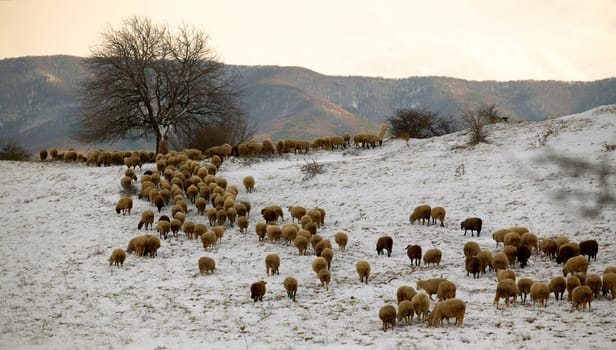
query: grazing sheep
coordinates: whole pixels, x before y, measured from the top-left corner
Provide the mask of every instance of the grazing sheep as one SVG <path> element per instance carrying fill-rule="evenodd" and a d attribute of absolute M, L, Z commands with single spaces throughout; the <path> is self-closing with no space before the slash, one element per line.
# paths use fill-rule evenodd
<path fill-rule="evenodd" d="M 279 274 L 280 258 L 277 254 L 268 254 L 265 259 L 266 270 L 266 274 L 269 276 L 271 271 L 271 275 L 278 274 Z"/>
<path fill-rule="evenodd" d="M 423 260 L 425 265 L 432 264 L 440 265 L 442 254 L 441 250 L 437 248 L 434 248 L 427 250 L 423 257 Z"/>
<path fill-rule="evenodd" d="M 411 301 L 413 298 L 417 293 L 415 289 L 411 286 L 407 285 L 403 285 L 398 288 L 396 293 L 397 299 L 397 303 L 400 304 L 401 302 L 406 300 Z"/>
<path fill-rule="evenodd" d="M 217 238 L 216 233 L 213 231 L 208 231 L 201 235 L 202 244 L 204 249 L 208 249 L 210 246 L 214 246 L 216 244 Z"/>
<path fill-rule="evenodd" d="M 317 228 L 319 228 L 321 227 L 322 217 L 322 211 L 317 208 L 307 209 L 306 215 L 307 215 L 311 218 L 312 222 L 316 224 Z"/>
<path fill-rule="evenodd" d="M 594 298 L 598 298 L 600 294 L 602 287 L 602 282 L 601 277 L 597 274 L 593 273 L 586 276 L 585 282 L 584 284 L 590 288 L 593 293 Z"/>
<path fill-rule="evenodd" d="M 218 214 L 218 210 L 214 207 L 212 207 L 207 210 L 208 223 L 209 221 L 210 226 L 214 226 L 216 223 Z"/>
<path fill-rule="evenodd" d="M 317 256 L 321 256 L 322 251 L 326 248 L 332 249 L 332 247 L 331 242 L 327 239 L 320 239 L 314 246 L 315 255 Z"/>
<path fill-rule="evenodd" d="M 558 264 L 565 263 L 571 258 L 577 255 L 575 253 L 575 248 L 570 245 L 564 244 L 560 246 L 558 250 L 558 254 L 556 258 L 556 261 Z"/>
<path fill-rule="evenodd" d="M 554 292 L 555 300 L 562 300 L 563 298 L 567 283 L 565 278 L 561 276 L 557 276 L 552 278 L 549 284 L 550 292 Z"/>
<path fill-rule="evenodd" d="M 525 304 L 525 301 L 527 296 L 530 292 L 531 287 L 533 283 L 533 280 L 529 278 L 522 278 L 518 279 L 517 284 L 522 300 L 523 304 Z M 548 292 L 548 298 L 549 296 L 549 290 Z"/>
<path fill-rule="evenodd" d="M 338 246 L 340 251 L 345 251 L 346 246 L 348 242 L 348 235 L 344 232 L 337 232 L 334 237 L 335 241 Z"/>
<path fill-rule="evenodd" d="M 471 230 L 471 236 L 473 236 L 473 231 L 476 231 L 479 238 L 482 226 L 482 221 L 480 218 L 476 217 L 470 217 L 472 218 L 468 218 L 461 222 L 461 229 L 464 229 L 464 234 L 466 237 L 467 230 Z"/>
<path fill-rule="evenodd" d="M 205 215 L 205 210 L 207 203 L 206 199 L 202 197 L 200 197 L 195 200 L 195 206 L 197 210 L 198 215 Z"/>
<path fill-rule="evenodd" d="M 566 287 L 568 294 L 568 301 L 572 301 L 572 293 L 573 289 L 574 289 L 582 284 L 580 280 L 577 276 L 572 276 L 566 279 Z"/>
<path fill-rule="evenodd" d="M 421 221 L 421 223 L 424 224 L 427 222 L 428 226 L 430 223 L 431 211 L 431 207 L 428 205 L 422 205 L 415 207 L 412 214 L 410 215 L 409 220 L 412 225 L 416 221 L 422 220 Z"/>
<path fill-rule="evenodd" d="M 572 273 L 578 272 L 584 274 L 586 274 L 589 264 L 588 259 L 584 256 L 576 256 L 569 259 L 565 264 L 563 268 L 563 276 L 567 277 L 567 274 Z"/>
<path fill-rule="evenodd" d="M 120 181 L 121 188 L 125 191 L 127 192 L 131 192 L 133 185 L 132 183 L 133 179 L 127 176 L 123 176 Z"/>
<path fill-rule="evenodd" d="M 255 230 L 257 235 L 259 239 L 259 241 L 263 241 L 266 235 L 267 231 L 267 224 L 263 222 L 260 222 L 255 225 Z"/>
<path fill-rule="evenodd" d="M 319 227 L 323 226 L 325 223 L 326 212 L 324 208 L 317 207 L 313 208 L 317 210 L 320 212 L 320 216 Z"/>
<path fill-rule="evenodd" d="M 509 261 L 506 254 L 500 252 L 495 254 L 494 253 L 492 260 L 492 265 L 495 271 L 497 271 L 501 269 L 506 269 L 509 265 Z"/>
<path fill-rule="evenodd" d="M 157 254 L 158 248 L 160 248 L 160 240 L 158 237 L 151 235 L 147 234 L 149 235 L 144 235 L 142 236 L 144 240 L 144 246 L 143 255 L 148 256 L 152 258 L 156 256 Z"/>
<path fill-rule="evenodd" d="M 149 225 L 149 228 L 151 231 L 154 220 L 155 215 L 153 211 L 151 210 L 146 210 L 141 214 L 141 218 L 138 224 L 138 229 L 141 229 L 145 224 L 145 229 L 147 230 Z"/>
<path fill-rule="evenodd" d="M 240 233 L 247 233 L 249 224 L 249 222 L 248 218 L 244 216 L 240 216 L 238 219 L 238 226 Z"/>
<path fill-rule="evenodd" d="M 204 233 L 208 231 L 208 228 L 206 224 L 202 223 L 196 223 L 194 227 L 193 234 L 195 239 L 201 238 Z"/>
<path fill-rule="evenodd" d="M 279 225 L 267 225 L 266 228 L 266 232 L 268 240 L 272 242 L 279 241 L 282 235 L 282 231 Z"/>
<path fill-rule="evenodd" d="M 253 283 L 250 288 L 251 292 L 251 297 L 254 302 L 258 301 L 262 301 L 263 296 L 266 292 L 266 286 L 267 282 L 263 281 L 259 281 L 254 283 Z"/>
<path fill-rule="evenodd" d="M 264 217 L 266 221 L 278 221 L 279 219 L 284 220 L 283 210 L 281 206 L 275 205 L 271 205 L 262 209 L 261 213 Z M 271 214 L 273 213 L 274 215 Z"/>
<path fill-rule="evenodd" d="M 157 225 L 157 232 L 159 232 L 159 236 L 162 238 L 167 239 L 168 234 L 171 230 L 171 228 L 170 221 L 163 220 L 159 220 L 158 224 Z"/>
<path fill-rule="evenodd" d="M 181 228 L 182 224 L 183 223 L 179 220 L 174 218 L 170 223 L 170 227 L 172 235 L 177 238 L 177 235 Z"/>
<path fill-rule="evenodd" d="M 509 245 L 513 246 L 518 247 L 520 246 L 521 238 L 520 234 L 514 231 L 511 231 L 505 235 L 504 242 L 505 246 Z"/>
<path fill-rule="evenodd" d="M 541 282 L 536 282 L 531 285 L 530 291 L 531 297 L 533 301 L 533 306 L 537 301 L 541 307 L 546 307 L 549 299 L 550 291 L 551 291 L 550 287 L 547 283 Z"/>
<path fill-rule="evenodd" d="M 299 223 L 302 217 L 306 215 L 306 211 L 307 212 L 305 208 L 300 206 L 289 206 L 288 209 L 290 213 L 292 218 L 292 221 L 293 223 L 296 218 L 298 220 L 298 224 Z"/>
<path fill-rule="evenodd" d="M 299 255 L 305 255 L 308 245 L 308 240 L 303 236 L 299 236 L 299 235 L 295 238 L 294 243 L 295 246 L 298 250 Z"/>
<path fill-rule="evenodd" d="M 428 316 L 429 312 L 430 299 L 426 293 L 421 292 L 417 294 L 412 298 L 411 302 L 416 315 L 418 320 L 425 321 Z"/>
<path fill-rule="evenodd" d="M 488 250 L 481 250 L 477 255 L 478 260 L 479 258 L 480 264 L 480 272 L 484 274 L 486 272 L 486 268 L 494 269 L 493 268 L 492 263 L 493 255 L 492 257 L 492 252 Z"/>
<path fill-rule="evenodd" d="M 596 262 L 596 257 L 598 250 L 598 244 L 596 240 L 584 240 L 579 243 L 580 253 L 581 254 L 579 255 L 588 256 L 588 257 L 589 262 L 591 258 L 595 260 Z"/>
<path fill-rule="evenodd" d="M 523 226 L 513 226 L 515 227 L 511 227 L 507 230 L 512 231 L 517 233 L 520 235 L 524 234 L 525 232 L 529 232 L 528 228 Z"/>
<path fill-rule="evenodd" d="M 328 266 L 327 264 L 328 269 L 331 269 L 331 262 L 333 261 L 334 253 L 332 249 L 332 248 L 327 247 L 323 249 L 321 253 L 321 257 L 325 258 L 327 260 Z"/>
<path fill-rule="evenodd" d="M 379 317 L 382 322 L 382 328 L 385 333 L 387 329 L 387 328 L 391 327 L 393 331 L 396 323 L 396 314 L 397 316 L 396 310 L 394 306 L 389 304 L 384 306 L 379 310 Z"/>
<path fill-rule="evenodd" d="M 604 276 L 609 273 L 616 273 L 616 266 L 608 266 L 603 270 L 603 274 Z"/>
<path fill-rule="evenodd" d="M 417 289 L 423 289 L 428 295 L 430 299 L 432 299 L 432 295 L 438 293 L 438 286 L 443 282 L 447 280 L 443 278 L 429 278 L 431 279 L 427 279 L 419 280 L 417 282 Z"/>
<path fill-rule="evenodd" d="M 224 233 L 225 229 L 224 225 L 220 225 L 222 226 L 216 226 L 211 228 L 211 232 L 212 231 L 215 233 L 216 237 L 216 241 L 222 241 L 223 236 L 224 238 Z"/>
<path fill-rule="evenodd" d="M 382 236 L 378 238 L 376 246 L 376 250 L 378 255 L 384 255 L 383 249 L 387 250 L 387 254 L 390 258 L 393 247 L 393 239 L 389 236 Z"/>
<path fill-rule="evenodd" d="M 611 300 L 615 300 L 614 299 L 616 295 L 616 272 L 609 272 L 603 275 L 602 290 L 602 294 L 606 296 L 609 292 L 611 295 Z"/>
<path fill-rule="evenodd" d="M 215 268 L 215 260 L 209 257 L 200 257 L 198 261 L 198 263 L 200 274 L 206 274 L 210 272 L 213 272 Z"/>
<path fill-rule="evenodd" d="M 185 237 L 188 239 L 198 238 L 195 235 L 194 237 L 195 227 L 196 225 L 191 221 L 185 221 L 182 226 L 182 230 L 185 234 Z"/>
<path fill-rule="evenodd" d="M 504 246 L 504 239 L 507 233 L 512 232 L 508 229 L 502 229 L 495 231 L 492 236 L 493 238 L 496 242 L 496 247 L 498 247 L 498 243 L 503 243 Z"/>
<path fill-rule="evenodd" d="M 406 250 L 407 248 L 407 255 L 411 261 L 411 265 L 415 264 L 415 266 L 420 266 L 422 255 L 422 250 L 421 246 L 417 245 L 407 245 Z"/>
<path fill-rule="evenodd" d="M 582 309 L 582 312 L 585 311 L 586 303 L 588 304 L 588 311 L 591 312 L 591 302 L 593 298 L 593 293 L 591 289 L 587 286 L 583 285 L 584 286 L 579 286 L 572 290 L 573 298 L 573 307 L 577 310 Z"/>
<path fill-rule="evenodd" d="M 541 240 L 540 248 L 543 254 L 551 259 L 555 259 L 557 254 L 557 245 L 555 241 L 550 238 L 546 238 Z"/>
<path fill-rule="evenodd" d="M 432 223 L 436 225 L 436 220 L 439 220 L 441 224 L 439 225 L 444 228 L 444 222 L 446 214 L 445 208 L 441 207 L 435 207 L 431 209 L 431 213 Z"/>
<path fill-rule="evenodd" d="M 323 240 L 322 236 L 321 236 L 317 234 L 311 234 L 310 238 L 310 242 L 313 249 L 315 248 L 318 243 L 322 240 Z"/>
<path fill-rule="evenodd" d="M 327 261 L 325 258 L 321 257 L 318 257 L 313 260 L 312 265 L 313 270 L 318 276 L 319 271 L 323 269 L 327 269 Z"/>
<path fill-rule="evenodd" d="M 371 268 L 369 263 L 364 260 L 362 260 L 356 263 L 356 270 L 359 276 L 360 280 L 360 282 L 364 282 L 364 278 L 365 280 L 365 284 L 368 284 L 368 280 L 370 275 Z"/>
<path fill-rule="evenodd" d="M 296 294 L 298 287 L 298 282 L 296 278 L 289 276 L 288 278 L 287 276 L 283 282 L 284 287 L 287 292 L 288 297 L 294 301 L 295 303 L 296 299 Z"/>
<path fill-rule="evenodd" d="M 517 259 L 517 252 L 518 248 L 516 246 L 510 245 L 506 245 L 503 249 L 503 253 L 507 256 L 510 268 L 514 266 Z"/>
<path fill-rule="evenodd" d="M 516 276 L 515 272 L 511 270 L 505 269 L 506 270 L 501 270 L 497 271 L 497 281 L 499 281 L 499 282 L 506 279 L 510 279 L 514 281 L 516 280 Z"/>
<path fill-rule="evenodd" d="M 517 250 L 517 259 L 520 264 L 520 267 L 523 268 L 527 265 L 528 259 L 529 259 L 531 255 L 531 251 L 527 246 L 523 245 L 521 245 Z"/>
<path fill-rule="evenodd" d="M 456 317 L 456 327 L 463 327 L 463 322 L 466 309 L 466 303 L 460 299 L 454 298 L 437 303 L 434 309 L 430 314 L 428 318 L 428 324 L 431 326 L 438 326 L 442 325 L 443 317 L 448 319 L 452 317 Z"/>
<path fill-rule="evenodd" d="M 118 201 L 115 208 L 116 213 L 119 214 L 121 211 L 122 215 L 126 214 L 130 215 L 132 207 L 133 207 L 133 201 L 131 197 L 123 197 L 118 200 Z"/>
<path fill-rule="evenodd" d="M 526 232 L 521 235 L 520 246 L 524 246 L 526 247 L 532 252 L 533 248 L 538 253 L 539 249 L 538 240 L 537 236 L 533 233 L 529 232 Z"/>
<path fill-rule="evenodd" d="M 473 241 L 469 241 L 464 244 L 463 249 L 464 254 L 466 258 L 472 257 L 477 255 L 481 249 L 478 243 Z"/>
<path fill-rule="evenodd" d="M 324 286 L 327 291 L 328 289 L 329 284 L 331 281 L 331 272 L 327 269 L 322 269 L 318 271 L 318 276 L 322 286 Z"/>
<path fill-rule="evenodd" d="M 563 245 L 569 242 L 569 238 L 565 236 L 559 236 L 552 239 L 556 242 L 557 246 L 557 250 Z"/>
<path fill-rule="evenodd" d="M 234 207 L 229 207 L 226 211 L 226 216 L 229 222 L 229 226 L 232 227 L 234 227 L 235 221 L 237 217 L 237 213 Z"/>
<path fill-rule="evenodd" d="M 500 280 L 497 285 L 495 297 L 493 303 L 498 308 L 500 298 L 504 298 L 506 307 L 509 307 L 511 297 L 515 300 L 520 293 L 516 284 L 514 280 L 508 279 Z"/>
<path fill-rule="evenodd" d="M 119 267 L 123 266 L 123 262 L 125 261 L 126 257 L 126 252 L 121 248 L 117 248 L 112 251 L 111 257 L 110 255 L 109 262 L 110 266 L 114 264 L 119 268 Z"/>
<path fill-rule="evenodd" d="M 473 256 L 471 257 L 467 257 L 465 262 L 465 266 L 467 273 L 467 277 L 471 272 L 473 276 L 473 278 L 478 278 L 481 271 L 481 261 L 477 256 Z"/>
<path fill-rule="evenodd" d="M 245 176 L 243 180 L 243 184 L 245 188 L 246 192 L 250 193 L 254 190 L 255 182 L 254 178 L 251 176 Z"/>
<path fill-rule="evenodd" d="M 310 216 L 306 215 L 305 215 L 301 217 L 300 222 L 301 227 L 304 228 L 307 224 L 312 222 L 312 218 Z"/>
<path fill-rule="evenodd" d="M 439 284 L 437 291 L 437 294 L 439 301 L 455 298 L 456 294 L 456 286 L 453 282 L 446 280 Z"/>
<path fill-rule="evenodd" d="M 414 314 L 414 310 L 412 304 L 410 300 L 405 300 L 398 304 L 398 308 L 397 319 L 399 322 L 404 320 L 408 323 L 412 323 L 412 321 Z"/>

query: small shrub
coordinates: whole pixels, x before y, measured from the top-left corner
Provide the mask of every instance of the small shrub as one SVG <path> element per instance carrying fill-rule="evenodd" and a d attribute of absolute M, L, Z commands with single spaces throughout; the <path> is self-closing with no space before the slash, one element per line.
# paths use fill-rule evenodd
<path fill-rule="evenodd" d="M 324 165 L 316 162 L 317 161 L 313 160 L 309 163 L 307 160 L 305 164 L 300 166 L 300 171 L 304 174 L 303 179 L 304 181 L 309 180 L 315 177 L 316 175 L 321 174 L 325 172 Z"/>
<path fill-rule="evenodd" d="M 5 143 L 0 151 L 0 160 L 4 160 L 21 161 L 29 160 L 30 156 L 29 152 L 22 146 L 16 141 L 12 140 Z"/>

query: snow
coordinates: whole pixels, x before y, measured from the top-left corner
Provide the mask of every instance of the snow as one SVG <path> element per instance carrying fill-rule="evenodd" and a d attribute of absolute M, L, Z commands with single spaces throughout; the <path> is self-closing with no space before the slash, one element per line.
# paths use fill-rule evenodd
<path fill-rule="evenodd" d="M 613 108 L 600 108 L 579 114 L 545 121 L 494 125 L 487 127 L 489 143 L 465 148 L 465 131 L 425 140 L 391 140 L 376 149 L 310 153 L 255 160 L 232 159 L 224 162 L 218 174 L 241 189 L 238 199 L 252 202 L 249 234 L 240 234 L 237 228 L 227 228 L 221 244 L 207 250 L 182 234 L 164 241 L 155 258 L 128 256 L 123 268 L 110 267 L 107 260 L 115 247 L 125 248 L 130 238 L 147 233 L 136 228 L 141 212 L 150 208 L 147 202 L 136 198 L 132 215 L 117 215 L 113 207 L 122 194 L 119 183 L 125 167 L 94 167 L 56 162 L 0 162 L 0 173 L 5 181 L 0 187 L 0 256 L 0 349 L 72 348 L 177 349 L 271 348 L 275 349 L 438 348 L 473 347 L 477 349 L 613 348 L 616 341 L 614 330 L 616 304 L 604 297 L 592 302 L 592 312 L 572 311 L 571 302 L 550 300 L 546 309 L 517 301 L 508 308 L 492 305 L 497 280 L 492 270 L 478 279 L 466 276 L 462 245 L 473 239 L 484 249 L 496 250 L 491 231 L 516 225 L 527 226 L 540 237 L 564 235 L 575 241 L 594 238 L 601 244 L 597 259 L 588 270 L 600 274 L 607 265 L 616 265 L 616 207 L 606 207 L 595 217 L 582 217 L 576 200 L 559 201 L 557 194 L 581 191 L 597 194 L 599 182 L 590 172 L 568 177 L 552 164 L 539 160 L 547 151 L 595 162 L 607 162 L 613 166 L 616 152 L 606 152 L 603 144 L 616 144 L 616 115 Z M 259 242 L 254 232 L 260 208 L 271 204 L 326 208 L 326 222 L 318 234 L 331 239 L 335 250 L 329 292 L 323 289 L 311 267 L 313 255 L 299 256 L 295 247 L 283 243 Z M 457 284 L 457 296 L 468 304 L 463 328 L 448 326 L 437 328 L 416 321 L 411 325 L 398 323 L 394 331 L 383 333 L 377 311 L 386 303 L 396 304 L 396 289 L 405 284 L 415 287 L 418 279 L 443 276 Z M 533 255 L 525 269 L 514 266 L 517 276 L 545 282 L 561 273 L 562 266 L 539 255 Z M 446 226 L 410 224 L 408 218 L 414 207 L 423 203 L 447 208 Z M 418 243 L 425 250 L 436 246 L 444 252 L 441 265 L 412 268 L 404 247 Z M 482 217 L 485 224 L 480 237 L 464 236 L 458 223 L 470 216 Z M 395 238 L 392 257 L 377 256 L 374 243 L 381 234 Z M 269 252 L 281 255 L 280 275 L 266 276 L 264 258 Z M 288 299 L 281 283 L 286 276 L 295 276 L 300 283 L 296 303 Z M 354 264 L 364 258 L 373 266 L 369 284 L 360 284 Z M 250 300 L 250 283 L 265 279 L 268 288 L 262 303 Z M 204 255 L 216 259 L 216 272 L 203 276 L 198 273 L 197 260 Z M 313 161 L 323 165 L 325 172 L 305 180 L 300 166 Z M 339 252 L 332 236 L 339 231 L 346 231 L 351 238 L 345 252 Z M 255 192 L 247 194 L 240 185 L 247 174 L 256 178 Z M 187 220 L 205 222 L 190 205 Z M 284 223 L 290 222 L 290 214 L 285 210 Z"/>

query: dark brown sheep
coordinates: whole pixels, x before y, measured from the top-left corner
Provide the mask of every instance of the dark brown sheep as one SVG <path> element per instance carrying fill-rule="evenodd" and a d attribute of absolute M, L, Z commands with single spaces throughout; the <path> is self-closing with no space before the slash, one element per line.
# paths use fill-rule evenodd
<path fill-rule="evenodd" d="M 558 254 L 556 258 L 556 262 L 559 264 L 563 264 L 567 262 L 572 257 L 576 256 L 575 251 L 575 250 L 572 246 L 568 245 L 563 245 L 558 249 Z"/>
<path fill-rule="evenodd" d="M 387 250 L 387 254 L 389 258 L 391 255 L 392 250 L 393 246 L 393 239 L 389 236 L 380 236 L 377 241 L 376 250 L 378 255 L 384 255 L 383 249 Z"/>
<path fill-rule="evenodd" d="M 527 246 L 521 245 L 517 250 L 517 259 L 520 264 L 520 267 L 523 268 L 527 265 L 528 259 L 529 259 L 531 255 L 531 251 Z"/>
<path fill-rule="evenodd" d="M 581 255 L 589 256 L 588 257 L 589 262 L 591 258 L 596 261 L 596 257 L 598 250 L 598 244 L 596 240 L 584 240 L 579 243 L 580 252 L 580 256 Z"/>
<path fill-rule="evenodd" d="M 417 266 L 420 266 L 422 255 L 422 250 L 421 246 L 417 245 L 407 245 L 406 250 L 407 248 L 407 255 L 411 261 L 411 266 L 413 263 Z"/>
<path fill-rule="evenodd" d="M 262 301 L 263 295 L 265 294 L 266 290 L 266 283 L 268 283 L 264 281 L 260 281 L 252 284 L 250 289 L 251 291 L 251 297 L 255 303 L 257 301 Z"/>
<path fill-rule="evenodd" d="M 465 266 L 467 272 L 467 276 L 469 276 L 469 273 L 472 273 L 474 278 L 478 278 L 481 271 L 481 263 L 479 258 L 475 256 L 474 256 L 466 258 Z"/>
<path fill-rule="evenodd" d="M 472 218 L 468 218 L 461 222 L 461 229 L 464 229 L 464 235 L 466 235 L 468 229 L 469 230 L 471 231 L 471 236 L 473 236 L 473 231 L 476 231 L 478 237 L 480 236 L 480 232 L 482 227 L 482 221 L 480 218 L 476 217 L 470 217 Z"/>

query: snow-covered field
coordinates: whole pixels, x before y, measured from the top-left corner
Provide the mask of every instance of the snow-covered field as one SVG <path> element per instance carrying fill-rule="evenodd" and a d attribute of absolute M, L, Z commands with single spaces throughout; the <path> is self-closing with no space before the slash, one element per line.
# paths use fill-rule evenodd
<path fill-rule="evenodd" d="M 164 241 L 155 259 L 129 255 L 122 269 L 109 266 L 108 259 L 114 247 L 126 248 L 129 239 L 146 232 L 136 229 L 141 212 L 149 208 L 147 201 L 136 199 L 132 215 L 121 216 L 113 210 L 121 195 L 120 178 L 126 167 L 93 167 L 55 162 L 1 162 L 0 209 L 0 348 L 148 349 L 367 348 L 392 349 L 462 348 L 489 349 L 525 348 L 612 349 L 616 346 L 616 304 L 603 297 L 593 302 L 591 312 L 572 311 L 571 302 L 550 300 L 546 309 L 518 302 L 507 308 L 492 305 L 497 280 L 491 271 L 477 279 L 466 276 L 462 245 L 473 239 L 483 248 L 496 250 L 491 231 L 516 225 L 527 226 L 540 237 L 564 235 L 575 241 L 593 238 L 601 244 L 596 262 L 592 262 L 588 271 L 601 273 L 607 265 L 616 265 L 616 209 L 613 205 L 602 210 L 597 217 L 583 217 L 578 206 L 589 204 L 557 193 L 599 192 L 599 179 L 581 171 L 578 177 L 567 176 L 557 166 L 536 159 L 549 151 L 594 162 L 607 162 L 614 169 L 616 153 L 606 151 L 603 144 L 616 144 L 615 106 L 542 122 L 489 125 L 489 143 L 465 149 L 465 131 L 426 140 L 390 141 L 375 149 L 321 152 L 249 162 L 234 159 L 224 162 L 218 174 L 242 189 L 237 199 L 252 202 L 249 234 L 240 234 L 237 228 L 227 228 L 221 244 L 205 252 L 200 242 L 185 239 L 184 235 Z M 326 208 L 326 224 L 318 233 L 331 240 L 337 231 L 346 231 L 351 239 L 344 253 L 335 248 L 330 289 L 322 288 L 311 267 L 313 255 L 299 256 L 295 247 L 283 243 L 259 242 L 254 229 L 260 209 L 271 204 Z M 382 332 L 378 309 L 386 303 L 396 304 L 396 289 L 405 284 L 415 287 L 418 279 L 443 276 L 457 284 L 457 296 L 468 304 L 463 328 L 432 328 L 423 323 L 398 323 L 394 331 Z M 542 256 L 533 255 L 526 269 L 514 268 L 518 276 L 543 281 L 562 274 L 562 267 Z M 409 224 L 409 213 L 420 203 L 447 208 L 446 227 Z M 444 252 L 441 266 L 412 268 L 404 247 L 417 243 L 425 250 L 436 246 Z M 481 237 L 463 236 L 459 222 L 474 215 L 485 220 Z M 373 273 L 369 285 L 360 284 L 354 265 L 360 258 L 370 261 Z M 394 237 L 393 256 L 376 256 L 375 242 L 381 234 Z M 264 259 L 269 252 L 281 255 L 280 275 L 266 277 Z M 296 303 L 288 299 L 281 282 L 287 276 L 295 276 L 300 284 Z M 250 300 L 250 283 L 263 279 L 268 283 L 263 303 Z M 197 262 L 200 256 L 214 257 L 217 267 L 214 274 L 199 276 Z M 299 167 L 313 161 L 323 165 L 326 172 L 306 181 Z M 241 179 L 248 174 L 257 179 L 255 192 L 244 192 Z M 205 222 L 190 205 L 187 220 Z M 292 221 L 286 210 L 284 223 Z M 614 191 L 614 175 L 608 178 Z"/>

